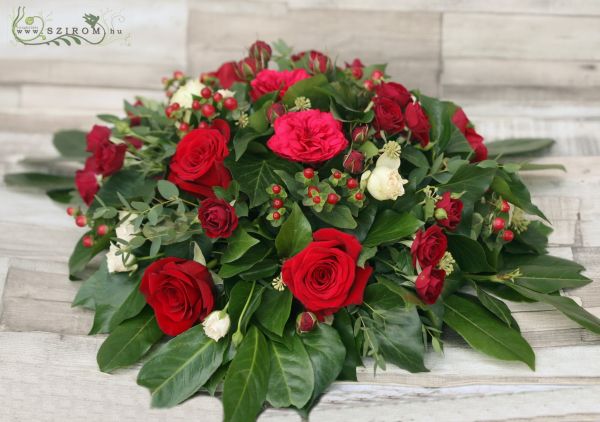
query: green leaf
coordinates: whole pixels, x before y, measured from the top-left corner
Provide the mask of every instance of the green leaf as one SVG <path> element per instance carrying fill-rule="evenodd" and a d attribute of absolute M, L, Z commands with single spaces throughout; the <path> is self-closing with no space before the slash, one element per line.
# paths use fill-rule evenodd
<path fill-rule="evenodd" d="M 324 74 L 320 74 L 297 82 L 288 89 L 282 99 L 282 102 L 289 108 L 294 107 L 296 98 L 303 97 L 310 99 L 312 108 L 316 108 L 325 111 L 329 111 L 329 96 L 322 90 L 319 87 L 326 85 L 328 83 L 327 78 Z"/>
<path fill-rule="evenodd" d="M 273 289 L 266 289 L 263 294 L 262 298 L 261 305 L 255 312 L 255 317 L 261 326 L 279 336 L 283 336 L 283 331 L 290 316 L 293 297 L 289 289 L 287 289 L 281 292 Z"/>
<path fill-rule="evenodd" d="M 222 400 L 224 409 L 224 422 L 254 422 L 266 398 L 269 381 L 270 358 L 268 346 L 264 337 L 256 327 L 251 327 L 241 344 L 228 370 L 224 383 L 224 388 Z"/>
<path fill-rule="evenodd" d="M 314 386 L 314 376 L 308 354 L 302 342 L 297 335 L 293 334 L 289 340 L 291 348 L 278 342 L 269 342 L 269 353 L 271 357 L 271 365 L 267 397 L 268 402 L 275 407 L 286 407 L 293 406 L 297 408 L 301 408 L 308 402 L 311 397 Z"/>
<path fill-rule="evenodd" d="M 335 227 L 345 229 L 353 229 L 357 227 L 357 223 L 353 217 L 350 208 L 344 205 L 337 205 L 329 212 L 324 211 L 320 212 L 317 212 L 312 209 L 314 215 L 322 221 Z"/>
<path fill-rule="evenodd" d="M 55 190 L 60 189 L 74 188 L 74 178 L 69 176 L 63 176 L 34 172 L 25 172 L 19 173 L 6 174 L 4 177 L 4 182 L 9 186 L 29 187 L 46 190 L 51 189 Z"/>
<path fill-rule="evenodd" d="M 600 319 L 598 318 L 581 307 L 572 299 L 564 296 L 550 295 L 537 292 L 513 283 L 504 283 L 508 286 L 527 298 L 540 302 L 546 303 L 552 306 L 569 318 L 585 328 L 597 334 L 600 334 Z"/>
<path fill-rule="evenodd" d="M 99 367 L 102 372 L 111 372 L 118 368 L 125 367 L 135 363 L 148 352 L 152 345 L 162 338 L 163 333 L 158 326 L 154 312 L 149 306 L 144 311 L 136 317 L 128 320 L 119 325 L 107 338 L 103 343 L 98 352 L 97 356 L 97 360 Z"/>
<path fill-rule="evenodd" d="M 505 156 L 514 155 L 522 155 L 548 148 L 556 142 L 552 139 L 546 138 L 520 138 L 518 139 L 506 139 L 487 143 L 488 155 L 491 158 L 501 155 Z"/>
<path fill-rule="evenodd" d="M 227 344 L 225 340 L 217 342 L 205 336 L 202 325 L 197 325 L 171 340 L 142 367 L 137 379 L 137 383 L 150 389 L 152 396 L 152 407 L 171 407 L 187 399 L 197 392 L 201 386 L 205 384 L 214 372 L 220 367 Z"/>
<path fill-rule="evenodd" d="M 565 165 L 554 163 L 543 164 L 541 163 L 522 163 L 519 167 L 519 171 L 529 171 L 552 170 L 560 170 L 564 172 L 567 172 Z"/>
<path fill-rule="evenodd" d="M 95 242 L 91 248 L 84 247 L 82 241 L 85 233 L 76 244 L 74 249 L 69 259 L 68 265 L 71 278 L 74 279 L 78 273 L 82 271 L 92 258 L 105 249 L 108 245 L 110 238 L 107 236 L 102 237 Z"/>
<path fill-rule="evenodd" d="M 309 356 L 313 370 L 314 376 L 314 387 L 311 399 L 307 406 L 310 408 L 316 400 L 329 386 L 338 376 L 343 368 L 346 352 L 344 345 L 339 335 L 335 329 L 325 324 L 318 324 L 311 332 L 302 334 L 300 337 Z"/>
<path fill-rule="evenodd" d="M 238 227 L 228 241 L 227 247 L 222 256 L 220 262 L 223 264 L 235 261 L 240 258 L 250 249 L 254 246 L 259 243 L 259 240 L 252 237 L 242 228 Z"/>
<path fill-rule="evenodd" d="M 94 310 L 96 305 L 95 302 L 95 296 L 101 285 L 107 282 L 108 272 L 106 261 L 104 259 L 98 270 L 82 283 L 72 303 L 72 307 L 81 306 L 87 309 Z"/>
<path fill-rule="evenodd" d="M 243 334 L 246 330 L 247 326 L 255 311 L 259 310 L 262 300 L 262 296 L 265 290 L 265 287 L 259 286 L 254 282 L 239 282 L 235 284 L 230 293 L 228 312 L 232 321 L 232 331 L 238 328 L 238 321 L 240 325 L 240 330 Z M 243 312 L 243 316 L 240 323 L 239 320 Z"/>
<path fill-rule="evenodd" d="M 477 241 L 465 236 L 457 235 L 447 234 L 448 244 L 448 249 L 454 258 L 456 262 L 462 271 L 470 273 L 491 272 L 495 271 L 494 267 L 489 264 L 483 246 Z"/>
<path fill-rule="evenodd" d="M 521 254 L 526 254 L 533 252 L 536 254 L 543 254 L 547 252 L 548 238 L 553 229 L 545 225 L 540 221 L 531 221 L 526 230 L 520 233 L 516 233 L 515 237 L 513 241 L 505 245 L 504 250 L 510 253 Z"/>
<path fill-rule="evenodd" d="M 240 258 L 232 262 L 223 264 L 218 274 L 222 278 L 229 278 L 248 270 L 253 267 L 260 264 L 263 260 L 269 256 L 272 250 L 272 247 L 264 243 L 260 243 L 249 250 Z"/>
<path fill-rule="evenodd" d="M 97 195 L 107 206 L 121 207 L 122 203 L 119 198 L 119 194 L 125 199 L 129 200 L 151 198 L 153 197 L 156 181 L 146 178 L 141 172 L 133 170 L 123 170 L 111 176 L 102 186 Z M 103 206 L 95 199 L 90 208 L 90 212 L 94 212 L 96 208 Z"/>
<path fill-rule="evenodd" d="M 86 132 L 75 130 L 65 130 L 63 131 L 59 131 L 54 134 L 53 140 L 53 144 L 60 154 L 64 157 L 75 159 L 80 159 L 85 158 L 89 153 L 85 151 L 87 146 L 86 137 Z"/>
<path fill-rule="evenodd" d="M 290 215 L 282 225 L 275 240 L 275 244 L 279 257 L 290 257 L 296 254 L 305 248 L 312 240 L 312 230 L 309 222 L 304 215 L 298 204 L 294 202 L 291 211 Z"/>
<path fill-rule="evenodd" d="M 252 127 L 248 127 L 239 130 L 234 137 L 233 142 L 234 149 L 235 153 L 235 160 L 239 161 L 246 151 L 250 142 L 262 137 L 266 137 L 273 133 L 271 130 L 260 132 L 255 131 Z"/>
<path fill-rule="evenodd" d="M 63 189 L 51 189 L 46 191 L 46 195 L 52 200 L 61 204 L 72 204 L 77 202 L 80 200 L 75 189 L 69 188 L 65 188 Z"/>
<path fill-rule="evenodd" d="M 458 169 L 447 183 L 439 186 L 440 192 L 450 192 L 459 193 L 464 192 L 462 199 L 468 199 L 471 203 L 479 200 L 490 186 L 496 172 L 496 168 L 482 168 L 471 164 L 462 166 Z"/>
<path fill-rule="evenodd" d="M 524 362 L 534 371 L 535 365 L 535 355 L 530 346 L 519 332 L 505 325 L 484 307 L 472 296 L 452 295 L 445 299 L 445 307 L 444 322 L 467 341 L 472 348 L 491 356 L 503 360 Z"/>
<path fill-rule="evenodd" d="M 343 343 L 346 350 L 346 354 L 342 370 L 338 379 L 357 381 L 356 367 L 363 364 L 362 363 L 353 332 L 353 322 L 346 308 L 341 308 L 335 315 L 332 327 L 336 329 Z"/>
<path fill-rule="evenodd" d="M 496 177 L 494 177 L 491 188 L 505 199 L 528 213 L 536 215 L 548 221 L 543 212 L 532 203 L 530 194 L 527 188 L 517 174 L 510 174 L 504 171 L 499 171 Z"/>
<path fill-rule="evenodd" d="M 163 198 L 167 200 L 177 198 L 179 195 L 179 190 L 176 185 L 171 182 L 167 180 L 159 180 L 157 183 L 157 187 L 158 191 Z"/>
<path fill-rule="evenodd" d="M 409 213 L 400 213 L 387 209 L 377 215 L 373 224 L 366 238 L 362 244 L 367 247 L 372 246 L 377 246 L 383 243 L 393 243 L 414 234 L 418 228 L 422 226 L 423 222 L 419 220 Z"/>
<path fill-rule="evenodd" d="M 502 301 L 491 295 L 487 293 L 482 289 L 477 286 L 477 284 L 474 284 L 475 289 L 479 300 L 484 307 L 485 307 L 508 326 L 516 330 L 520 331 L 519 325 L 513 317 L 511 312 L 507 305 Z"/>

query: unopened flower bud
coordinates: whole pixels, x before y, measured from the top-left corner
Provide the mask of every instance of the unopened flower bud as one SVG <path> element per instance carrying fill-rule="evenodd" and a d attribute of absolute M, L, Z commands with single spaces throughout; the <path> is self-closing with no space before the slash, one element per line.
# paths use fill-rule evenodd
<path fill-rule="evenodd" d="M 448 218 L 448 216 L 446 210 L 442 208 L 436 208 L 434 214 L 435 219 L 438 220 L 443 220 Z"/>
<path fill-rule="evenodd" d="M 359 126 L 355 128 L 352 132 L 352 141 L 356 143 L 360 144 L 364 143 L 367 139 L 368 131 L 368 126 L 364 125 L 366 126 Z"/>
<path fill-rule="evenodd" d="M 247 57 L 237 63 L 237 67 L 236 70 L 239 77 L 246 80 L 249 80 L 255 77 L 258 71 L 262 70 L 259 62 L 255 58 L 251 57 Z"/>
<path fill-rule="evenodd" d="M 349 172 L 354 174 L 361 173 L 364 168 L 364 158 L 365 160 L 364 154 L 356 150 L 352 150 L 349 154 L 345 156 L 343 164 L 344 168 Z"/>
<path fill-rule="evenodd" d="M 261 63 L 264 68 L 270 59 L 272 54 L 272 50 L 270 46 L 266 42 L 258 40 L 250 46 L 249 51 L 249 56 L 255 59 Z"/>
<path fill-rule="evenodd" d="M 216 341 L 225 336 L 229 330 L 231 322 L 229 316 L 226 312 L 222 311 L 214 311 L 208 315 L 202 323 L 206 335 L 210 338 Z"/>
<path fill-rule="evenodd" d="M 266 112 L 267 119 L 268 119 L 270 123 L 274 123 L 275 120 L 279 117 L 285 114 L 286 112 L 284 105 L 280 103 L 273 103 L 273 104 L 269 106 Z"/>
<path fill-rule="evenodd" d="M 244 337 L 244 336 L 240 331 L 236 331 L 232 336 L 232 341 L 233 345 L 237 347 L 242 341 Z"/>
<path fill-rule="evenodd" d="M 302 312 L 297 316 L 296 321 L 296 329 L 298 333 L 305 333 L 309 332 L 313 330 L 317 323 L 317 318 L 315 314 L 311 312 Z"/>

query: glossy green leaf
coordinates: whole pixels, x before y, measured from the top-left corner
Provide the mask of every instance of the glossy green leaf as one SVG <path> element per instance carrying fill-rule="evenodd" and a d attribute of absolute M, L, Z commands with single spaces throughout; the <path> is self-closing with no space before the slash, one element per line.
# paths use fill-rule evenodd
<path fill-rule="evenodd" d="M 480 288 L 475 284 L 474 286 L 477 294 L 477 297 L 483 306 L 486 308 L 507 325 L 515 329 L 516 330 L 520 331 L 519 325 L 513 317 L 511 312 L 507 305 L 499 299 L 489 294 L 484 290 Z"/>
<path fill-rule="evenodd" d="M 484 248 L 480 243 L 466 236 L 447 234 L 448 244 L 448 249 L 454 258 L 460 269 L 464 272 L 472 273 L 489 272 L 494 272 L 495 270 L 488 262 Z"/>
<path fill-rule="evenodd" d="M 232 330 L 237 329 L 239 320 L 243 312 L 243 317 L 240 323 L 242 333 L 245 333 L 247 326 L 255 311 L 260 308 L 265 287 L 261 286 L 254 282 L 238 282 L 233 287 L 230 294 L 229 305 L 228 311 L 232 321 Z"/>
<path fill-rule="evenodd" d="M 202 325 L 197 325 L 171 340 L 141 368 L 137 380 L 138 384 L 149 388 L 152 394 L 152 406 L 157 407 L 171 407 L 185 400 L 195 394 L 221 365 L 227 344 L 225 338 L 217 342 L 205 336 Z"/>
<path fill-rule="evenodd" d="M 266 398 L 269 383 L 270 365 L 269 349 L 265 338 L 256 327 L 251 327 L 241 343 L 225 377 L 223 394 L 224 422 L 254 422 Z"/>
<path fill-rule="evenodd" d="M 335 227 L 343 229 L 353 229 L 357 227 L 357 223 L 352 214 L 350 208 L 344 205 L 337 205 L 329 212 L 324 211 L 320 212 L 315 212 L 313 209 L 313 214 L 322 221 Z"/>
<path fill-rule="evenodd" d="M 251 236 L 242 228 L 238 227 L 229 239 L 227 246 L 220 260 L 221 264 L 223 264 L 235 261 L 240 258 L 252 247 L 259 243 L 259 240 Z"/>
<path fill-rule="evenodd" d="M 78 130 L 63 130 L 55 133 L 53 137 L 53 144 L 60 154 L 64 157 L 72 159 L 84 159 L 89 153 L 85 151 L 87 146 L 86 137 L 86 132 Z"/>
<path fill-rule="evenodd" d="M 72 306 L 81 306 L 87 309 L 95 310 L 96 305 L 96 294 L 102 286 L 106 284 L 109 275 L 107 267 L 106 260 L 103 260 L 97 271 L 96 271 L 82 283 L 73 301 Z"/>
<path fill-rule="evenodd" d="M 494 191 L 500 195 L 506 200 L 527 212 L 531 214 L 536 215 L 548 221 L 543 212 L 531 202 L 531 197 L 528 189 L 517 174 L 510 174 L 504 171 L 499 171 L 496 177 L 494 177 L 491 187 Z"/>
<path fill-rule="evenodd" d="M 84 247 L 82 241 L 85 233 L 77 242 L 68 262 L 69 272 L 72 279 L 75 279 L 77 275 L 84 269 L 91 259 L 106 248 L 107 248 L 110 238 L 107 236 L 102 237 L 96 241 L 91 248 Z"/>
<path fill-rule="evenodd" d="M 261 326 L 279 336 L 283 336 L 283 331 L 290 316 L 293 296 L 289 290 L 279 291 L 272 289 L 265 289 L 262 297 L 261 306 L 255 311 L 255 317 Z"/>
<path fill-rule="evenodd" d="M 448 182 L 439 186 L 440 192 L 445 192 L 464 193 L 461 198 L 466 199 L 472 202 L 479 200 L 490 186 L 496 172 L 496 168 L 482 168 L 472 164 L 468 164 L 461 167 L 455 172 Z"/>
<path fill-rule="evenodd" d="M 288 89 L 282 99 L 282 102 L 289 108 L 294 107 L 296 98 L 301 97 L 307 97 L 311 102 L 311 106 L 320 110 L 329 111 L 329 96 L 322 90 L 318 88 L 327 84 L 327 78 L 324 74 L 320 74 L 297 82 Z"/>
<path fill-rule="evenodd" d="M 445 299 L 445 309 L 444 322 L 467 341 L 471 347 L 481 352 L 502 360 L 525 362 L 533 371 L 535 367 L 535 356 L 533 350 L 519 332 L 507 326 L 499 320 L 483 306 L 472 296 L 452 295 Z"/>
<path fill-rule="evenodd" d="M 298 204 L 294 202 L 291 211 L 290 215 L 282 225 L 275 240 L 275 244 L 279 257 L 290 257 L 296 254 L 306 247 L 312 240 L 312 229 L 310 223 L 304 215 Z"/>
<path fill-rule="evenodd" d="M 365 247 L 377 246 L 383 243 L 392 243 L 413 235 L 419 227 L 423 226 L 423 222 L 419 220 L 409 213 L 400 213 L 387 209 L 377 215 L 373 224 L 363 243 Z"/>
<path fill-rule="evenodd" d="M 248 145 L 253 141 L 262 137 L 266 137 L 273 133 L 272 131 L 258 132 L 254 129 L 250 127 L 246 127 L 248 128 L 241 129 L 237 132 L 233 140 L 233 144 L 235 153 L 235 160 L 239 161 L 242 156 L 244 155 L 248 148 Z"/>
<path fill-rule="evenodd" d="M 362 363 L 359 352 L 357 348 L 356 342 L 353 331 L 353 322 L 346 308 L 341 308 L 335 315 L 332 327 L 336 329 L 343 343 L 346 350 L 346 354 L 342 370 L 338 378 L 344 380 L 357 381 L 356 367 L 362 365 Z"/>
<path fill-rule="evenodd" d="M 97 360 L 99 367 L 102 372 L 111 372 L 118 368 L 129 366 L 135 363 L 148 352 L 152 345 L 162 338 L 164 334 L 158 326 L 154 312 L 149 306 L 137 316 L 122 323 L 106 338 L 99 350 L 97 356 Z"/>
<path fill-rule="evenodd" d="M 493 158 L 500 155 L 504 156 L 513 155 L 519 155 L 526 154 L 551 147 L 556 142 L 552 139 L 546 138 L 519 138 L 517 139 L 508 139 L 495 141 L 487 143 L 486 144 L 488 151 L 488 156 Z"/>
<path fill-rule="evenodd" d="M 258 244 L 249 250 L 240 258 L 234 261 L 223 264 L 218 274 L 222 278 L 230 278 L 250 269 L 255 266 L 260 264 L 263 260 L 269 256 L 272 251 L 272 247 L 263 242 Z"/>

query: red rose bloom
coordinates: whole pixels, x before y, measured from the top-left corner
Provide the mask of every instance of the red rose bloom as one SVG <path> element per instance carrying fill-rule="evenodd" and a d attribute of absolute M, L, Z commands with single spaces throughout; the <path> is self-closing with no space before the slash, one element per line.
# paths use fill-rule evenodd
<path fill-rule="evenodd" d="M 221 65 L 215 72 L 211 72 L 205 75 L 215 77 L 219 80 L 221 87 L 227 89 L 231 87 L 235 82 L 239 82 L 244 81 L 237 75 L 237 66 L 235 62 L 226 62 Z"/>
<path fill-rule="evenodd" d="M 364 65 L 361 61 L 360 59 L 356 58 L 351 62 L 353 63 L 347 63 L 346 61 L 346 69 L 350 69 L 352 76 L 356 79 L 360 80 L 363 76 L 364 72 L 363 71 Z"/>
<path fill-rule="evenodd" d="M 257 100 L 262 96 L 270 92 L 279 91 L 279 98 L 282 98 L 287 90 L 298 81 L 309 78 L 310 76 L 304 69 L 287 70 L 279 71 L 266 69 L 261 71 L 257 74 L 255 79 L 251 81 L 251 87 L 250 96 L 253 101 Z"/>
<path fill-rule="evenodd" d="M 363 153 L 357 150 L 352 150 L 349 154 L 345 156 L 343 163 L 344 169 L 351 173 L 355 174 L 360 173 L 364 170 L 364 165 L 365 157 Z"/>
<path fill-rule="evenodd" d="M 357 305 L 362 303 L 364 290 L 372 271 L 371 267 L 367 265 L 364 269 L 357 266 L 357 260 L 362 248 L 358 240 L 353 236 L 332 228 L 326 228 L 316 231 L 313 235 L 314 241 L 299 253 L 293 257 L 285 261 L 282 268 L 282 275 L 283 281 L 290 290 L 294 297 L 300 301 L 308 311 L 315 313 L 321 319 L 336 312 L 341 308 L 353 304 Z"/>
<path fill-rule="evenodd" d="M 426 147 L 430 141 L 429 133 L 431 127 L 429 121 L 420 104 L 416 103 L 411 103 L 406 106 L 405 113 L 405 117 L 406 125 L 411 132 L 413 138 L 419 141 L 422 147 Z"/>
<path fill-rule="evenodd" d="M 437 219 L 438 224 L 452 231 L 456 229 L 459 224 L 461 220 L 461 216 L 463 208 L 463 202 L 459 199 L 453 199 L 450 192 L 445 192 L 442 196 L 442 198 L 435 203 L 435 208 L 444 210 L 446 214 L 446 218 L 441 219 Z"/>
<path fill-rule="evenodd" d="M 115 173 L 122 168 L 127 147 L 126 143 L 117 145 L 110 141 L 111 130 L 104 126 L 95 125 L 87 135 L 87 151 L 91 152 L 92 156 L 86 161 L 86 168 L 96 173 L 106 177 Z"/>
<path fill-rule="evenodd" d="M 389 135 L 393 135 L 398 133 L 404 129 L 404 120 L 401 108 L 394 100 L 386 97 L 376 97 L 373 99 L 374 105 L 373 109 L 375 114 L 374 125 L 377 132 L 383 130 Z"/>
<path fill-rule="evenodd" d="M 321 52 L 314 50 L 310 50 L 308 53 L 308 65 L 309 69 L 313 74 L 318 73 L 325 73 L 332 69 L 332 63 L 330 58 L 326 55 Z M 306 54 L 306 52 L 302 52 L 292 56 L 292 60 L 296 62 L 302 59 Z"/>
<path fill-rule="evenodd" d="M 201 202 L 198 212 L 199 219 L 206 235 L 211 238 L 229 238 L 238 225 L 238 218 L 233 207 L 227 201 L 220 199 L 207 198 Z"/>
<path fill-rule="evenodd" d="M 170 172 L 168 179 L 184 190 L 191 193 L 200 198 L 215 197 L 212 188 L 216 186 L 227 187 L 231 180 L 231 175 L 222 162 L 228 156 L 227 141 L 219 130 L 210 128 L 208 129 L 195 129 L 188 133 L 179 143 L 170 164 Z"/>
<path fill-rule="evenodd" d="M 429 266 L 436 266 L 443 256 L 447 248 L 447 239 L 441 228 L 436 225 L 434 225 L 425 230 L 420 229 L 417 233 L 411 247 L 413 266 L 416 266 L 417 260 L 422 269 Z"/>
<path fill-rule="evenodd" d="M 341 122 L 335 120 L 331 113 L 312 109 L 307 111 L 291 112 L 277 118 L 274 124 L 275 134 L 268 140 L 267 145 L 274 153 L 288 160 L 313 164 L 325 161 L 335 156 L 344 150 L 348 145 L 348 141 L 344 136 Z"/>
<path fill-rule="evenodd" d="M 145 297 L 147 302 L 154 310 L 159 327 L 166 335 L 175 336 L 187 330 L 197 323 L 201 321 L 214 309 L 214 284 L 209 271 L 205 266 L 194 261 L 172 257 L 168 257 L 156 261 L 149 265 L 145 271 L 140 286 L 140 290 Z"/>
<path fill-rule="evenodd" d="M 464 112 L 461 108 L 457 108 L 452 118 L 452 121 L 459 130 L 465 137 L 469 143 L 475 154 L 471 161 L 476 162 L 482 161 L 487 159 L 488 153 L 487 148 L 484 144 L 484 138 L 477 133 Z"/>
<path fill-rule="evenodd" d="M 446 274 L 444 270 L 436 269 L 429 265 L 428 267 L 424 268 L 418 276 L 415 282 L 415 288 L 420 298 L 427 304 L 434 304 L 437 300 L 442 291 Z"/>
<path fill-rule="evenodd" d="M 75 176 L 75 183 L 79 193 L 81 197 L 85 204 L 89 206 L 93 201 L 95 196 L 99 189 L 98 182 L 95 173 L 91 170 L 87 168 L 81 170 L 77 170 Z"/>
<path fill-rule="evenodd" d="M 272 56 L 272 49 L 267 43 L 263 41 L 258 40 L 252 44 L 249 49 L 249 56 L 254 58 L 262 63 L 264 68 Z"/>
<path fill-rule="evenodd" d="M 393 82 L 384 82 L 376 86 L 375 92 L 378 97 L 383 97 L 391 99 L 403 108 L 407 106 L 412 101 L 412 97 L 410 93 L 403 85 Z"/>

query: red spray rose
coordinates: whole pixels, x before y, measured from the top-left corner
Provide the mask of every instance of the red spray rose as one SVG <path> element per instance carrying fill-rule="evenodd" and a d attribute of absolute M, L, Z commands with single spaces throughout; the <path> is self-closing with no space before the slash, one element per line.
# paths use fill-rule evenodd
<path fill-rule="evenodd" d="M 230 88 L 235 82 L 240 82 L 244 80 L 237 75 L 237 66 L 235 62 L 226 62 L 219 67 L 217 71 L 206 74 L 209 76 L 217 77 L 221 86 L 226 89 Z"/>
<path fill-rule="evenodd" d="M 365 125 L 361 126 L 357 126 L 352 132 L 351 137 L 353 142 L 360 144 L 366 141 L 368 137 L 368 135 L 369 127 Z"/>
<path fill-rule="evenodd" d="M 342 132 L 342 123 L 334 119 L 332 113 L 316 110 L 308 110 L 296 112 L 290 112 L 278 118 L 274 124 L 275 134 L 268 140 L 267 145 L 274 153 L 288 160 L 307 163 L 319 163 L 327 160 L 337 155 L 348 146 L 348 141 Z"/>
<path fill-rule="evenodd" d="M 295 256 L 285 261 L 282 268 L 282 275 L 283 281 L 290 290 L 294 297 L 298 299 L 308 311 L 315 313 L 321 319 L 336 312 L 341 308 L 349 305 L 362 303 L 364 290 L 372 271 L 371 267 L 367 265 L 364 269 L 357 266 L 357 260 L 362 248 L 355 236 L 330 228 L 317 230 L 313 235 L 313 241 L 308 246 Z"/>
<path fill-rule="evenodd" d="M 195 129 L 188 133 L 179 143 L 170 164 L 170 172 L 168 179 L 182 189 L 191 193 L 200 198 L 215 197 L 212 188 L 216 186 L 227 187 L 231 180 L 231 175 L 222 162 L 228 156 L 227 141 L 219 130 L 211 128 L 206 129 Z"/>
<path fill-rule="evenodd" d="M 416 103 L 411 103 L 406 106 L 405 113 L 405 117 L 406 125 L 411 132 L 413 138 L 419 141 L 422 147 L 426 147 L 430 141 L 429 133 L 431 127 L 429 121 L 420 104 Z"/>
<path fill-rule="evenodd" d="M 417 233 L 411 247 L 413 266 L 416 266 L 417 260 L 422 269 L 428 266 L 436 266 L 443 256 L 447 248 L 447 239 L 441 228 L 437 225 L 433 225 L 426 230 L 420 229 Z"/>
<path fill-rule="evenodd" d="M 317 316 L 311 312 L 303 312 L 297 315 L 296 322 L 296 328 L 297 332 L 301 334 L 309 332 L 313 330 L 317 324 Z"/>
<path fill-rule="evenodd" d="M 104 126 L 95 125 L 87 135 L 87 151 L 91 152 L 92 156 L 86 161 L 86 168 L 105 177 L 114 174 L 122 168 L 127 147 L 127 144 L 116 144 L 110 141 L 111 130 Z"/>
<path fill-rule="evenodd" d="M 89 206 L 93 201 L 94 197 L 98 191 L 99 187 L 97 179 L 95 174 L 92 170 L 88 169 L 81 170 L 77 170 L 75 176 L 75 183 L 79 193 L 81 197 L 85 204 Z"/>
<path fill-rule="evenodd" d="M 279 98 L 282 98 L 287 90 L 298 81 L 309 78 L 311 76 L 303 69 L 287 70 L 279 71 L 266 69 L 261 71 L 257 74 L 255 79 L 251 81 L 251 88 L 250 95 L 253 101 L 255 101 L 265 94 L 279 90 Z"/>
<path fill-rule="evenodd" d="M 145 297 L 147 302 L 154 310 L 159 327 L 166 335 L 175 336 L 187 330 L 197 323 L 202 321 L 214 308 L 214 286 L 212 278 L 207 268 L 203 265 L 194 261 L 172 257 L 166 257 L 158 260 L 149 265 L 145 271 L 140 286 L 140 290 Z"/>
<path fill-rule="evenodd" d="M 229 238 L 238 225 L 238 218 L 233 207 L 227 201 L 220 199 L 206 198 L 201 203 L 198 212 L 199 219 L 202 227 L 206 235 L 211 238 Z"/>
<path fill-rule="evenodd" d="M 446 274 L 444 270 L 432 268 L 432 265 L 424 268 L 418 276 L 415 282 L 415 288 L 420 298 L 427 304 L 434 304 L 437 300 L 442 291 Z"/>
<path fill-rule="evenodd" d="M 452 121 L 468 141 L 475 154 L 471 161 L 476 162 L 482 161 L 487 159 L 488 153 L 487 147 L 484 144 L 484 138 L 476 132 L 474 128 L 470 123 L 469 119 L 461 108 L 458 108 L 455 112 L 452 118 Z"/>
<path fill-rule="evenodd" d="M 389 135 L 393 135 L 398 133 L 404 129 L 404 120 L 401 108 L 394 100 L 386 97 L 376 97 L 373 99 L 374 105 L 373 109 L 375 114 L 374 126 L 378 132 L 382 130 L 386 132 Z"/>
<path fill-rule="evenodd" d="M 365 158 L 364 154 L 357 150 L 353 150 L 348 154 L 346 155 L 343 162 L 343 166 L 348 172 L 356 174 L 362 172 L 364 168 L 364 162 Z"/>
<path fill-rule="evenodd" d="M 297 62 L 304 58 L 308 52 L 308 57 L 307 61 L 309 69 L 312 73 L 325 73 L 332 69 L 332 62 L 330 58 L 322 52 L 315 50 L 306 51 L 300 52 L 291 56 L 292 62 Z"/>
<path fill-rule="evenodd" d="M 459 225 L 463 208 L 463 204 L 461 200 L 452 198 L 450 192 L 445 192 L 440 200 L 437 201 L 435 205 L 436 211 L 435 214 L 438 224 L 452 231 Z M 438 218 L 438 214 L 442 214 L 442 218 Z M 444 211 L 440 213 L 436 210 L 443 210 Z M 445 219 L 443 215 L 445 212 Z"/>
<path fill-rule="evenodd" d="M 238 62 L 236 71 L 238 77 L 244 80 L 249 80 L 255 77 L 259 71 L 263 70 L 262 63 L 255 58 L 251 57 L 246 57 Z"/>
<path fill-rule="evenodd" d="M 249 51 L 249 56 L 254 58 L 262 63 L 264 68 L 269 61 L 271 57 L 272 53 L 272 49 L 267 43 L 263 41 L 258 40 L 250 46 Z"/>
<path fill-rule="evenodd" d="M 123 139 L 125 142 L 133 146 L 134 148 L 139 149 L 143 146 L 143 141 L 140 139 L 133 136 L 125 136 Z"/>
<path fill-rule="evenodd" d="M 392 100 L 397 103 L 400 107 L 404 108 L 412 101 L 412 97 L 410 93 L 403 85 L 393 82 L 383 82 L 375 88 L 375 92 L 378 97 L 383 97 L 388 98 Z"/>
<path fill-rule="evenodd" d="M 281 103 L 272 103 L 268 108 L 266 112 L 266 116 L 268 120 L 271 124 L 273 124 L 277 118 L 285 114 L 286 112 L 285 106 Z"/>
<path fill-rule="evenodd" d="M 361 61 L 360 59 L 356 58 L 351 62 L 353 63 L 346 63 L 346 69 L 350 69 L 351 73 L 354 78 L 358 80 L 362 79 L 364 73 L 363 71 L 364 65 Z"/>

